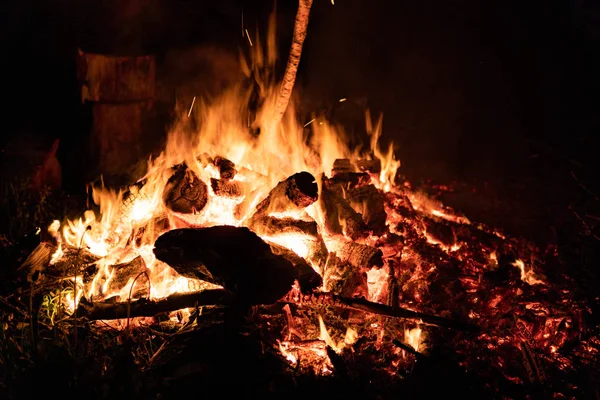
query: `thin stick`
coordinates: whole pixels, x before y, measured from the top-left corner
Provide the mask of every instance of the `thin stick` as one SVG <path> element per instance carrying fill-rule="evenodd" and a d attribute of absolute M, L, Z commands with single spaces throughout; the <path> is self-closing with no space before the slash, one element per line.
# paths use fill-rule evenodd
<path fill-rule="evenodd" d="M 319 305 L 351 309 L 366 312 L 372 314 L 385 316 L 395 318 L 420 319 L 423 323 L 443 327 L 465 331 L 474 332 L 479 331 L 479 327 L 465 322 L 445 318 L 399 307 L 390 307 L 386 305 L 369 301 L 363 298 L 350 298 L 337 295 L 332 293 L 322 292 L 303 296 L 300 302 L 294 301 L 281 301 L 300 305 L 304 304 L 309 305 Z"/>
<path fill-rule="evenodd" d="M 299 63 L 301 56 L 303 44 L 306 37 L 310 10 L 313 0 L 299 0 L 299 5 L 296 16 L 291 47 L 285 71 L 278 98 L 275 107 L 273 123 L 275 125 L 280 122 L 288 106 L 295 81 Z"/>

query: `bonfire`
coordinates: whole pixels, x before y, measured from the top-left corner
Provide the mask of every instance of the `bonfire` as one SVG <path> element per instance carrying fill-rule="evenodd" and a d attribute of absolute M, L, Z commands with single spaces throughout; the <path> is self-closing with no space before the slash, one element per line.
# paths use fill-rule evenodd
<path fill-rule="evenodd" d="M 475 374 L 491 392 L 502 386 L 509 397 L 527 386 L 561 397 L 577 394 L 577 382 L 554 388 L 552 377 L 576 372 L 578 365 L 597 358 L 600 345 L 597 332 L 584 326 L 585 305 L 571 295 L 572 282 L 564 272 L 546 270 L 550 256 L 523 239 L 508 237 L 498 230 L 474 221 L 416 189 L 400 175 L 393 145 L 381 148 L 382 119 L 366 118 L 367 146 L 349 149 L 343 129 L 317 117 L 308 124 L 300 123 L 289 104 L 311 2 L 301 2 L 293 46 L 283 86 L 268 82 L 259 73 L 272 57 L 262 58 L 260 43 L 255 43 L 252 63 L 247 64 L 247 74 L 262 83 L 262 108 L 251 125 L 248 121 L 248 95 L 240 84 L 210 102 L 196 101 L 170 133 L 164 152 L 148 162 L 147 174 L 127 188 L 93 187 L 94 207 L 75 220 L 54 221 L 48 229 L 49 239 L 40 244 L 20 269 L 30 285 L 22 295 L 30 300 L 33 332 L 43 327 L 62 332 L 75 345 L 109 334 L 138 349 L 132 352 L 135 364 L 145 371 L 162 370 L 174 357 L 194 347 L 175 343 L 175 338 L 201 336 L 204 352 L 219 335 L 256 335 L 263 357 L 270 356 L 288 376 L 346 377 L 375 379 L 385 387 L 403 379 L 440 344 L 453 349 L 462 369 Z M 195 373 L 215 377 L 201 368 Z M 140 351 L 145 342 L 156 344 Z"/>

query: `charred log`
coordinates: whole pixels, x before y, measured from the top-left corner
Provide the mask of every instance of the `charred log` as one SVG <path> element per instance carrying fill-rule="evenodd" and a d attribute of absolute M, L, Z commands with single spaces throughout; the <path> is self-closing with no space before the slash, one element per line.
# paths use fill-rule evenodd
<path fill-rule="evenodd" d="M 376 174 L 380 173 L 382 168 L 380 159 L 376 158 L 370 160 L 364 159 L 357 160 L 353 162 L 348 159 L 336 159 L 333 164 L 332 173 L 334 177 L 339 174 L 350 173 L 362 172 L 366 172 Z"/>
<path fill-rule="evenodd" d="M 365 159 L 356 161 L 356 165 L 359 170 L 359 171 L 372 173 L 376 174 L 380 173 L 382 168 L 381 164 L 381 160 L 376 158 L 377 159 L 367 160 Z"/>
<path fill-rule="evenodd" d="M 117 292 L 122 290 L 129 282 L 134 280 L 147 269 L 144 259 L 140 255 L 129 262 L 114 265 L 109 267 L 112 271 L 110 280 L 107 287 L 107 292 Z M 142 295 L 148 294 L 148 290 L 147 277 L 146 278 L 137 280 L 135 286 L 131 292 L 132 297 L 138 297 Z"/>
<path fill-rule="evenodd" d="M 349 159 L 336 159 L 333 164 L 332 171 L 332 176 L 336 176 L 337 174 L 349 172 L 355 172 L 355 168 L 354 166 Z"/>
<path fill-rule="evenodd" d="M 350 297 L 364 297 L 368 296 L 368 286 L 367 277 L 365 271 L 358 269 L 337 257 L 335 253 L 330 253 L 325 266 L 324 278 L 325 284 L 324 289 L 328 292 L 336 293 L 343 296 Z"/>
<path fill-rule="evenodd" d="M 443 244 L 443 245 L 448 247 L 453 245 L 456 241 L 456 239 L 452 226 L 444 221 L 436 221 L 430 218 L 424 217 L 423 220 L 427 234 L 434 240 Z"/>
<path fill-rule="evenodd" d="M 383 196 L 377 188 L 374 185 L 370 184 L 369 185 L 357 187 L 349 190 L 346 193 L 346 198 L 354 209 L 356 211 L 362 214 L 363 219 L 367 226 L 374 234 L 379 235 L 383 234 L 387 230 L 386 223 L 387 215 L 385 209 Z"/>
<path fill-rule="evenodd" d="M 105 320 L 140 317 L 152 317 L 158 314 L 197 306 L 216 305 L 228 305 L 233 304 L 234 300 L 233 296 L 228 291 L 221 289 L 215 289 L 198 292 L 179 294 L 174 294 L 166 298 L 154 301 L 145 299 L 142 299 L 129 302 L 113 302 L 109 301 L 94 303 L 90 303 L 82 299 L 77 309 L 77 315 L 92 320 Z"/>
<path fill-rule="evenodd" d="M 254 231 L 261 235 L 273 236 L 289 234 L 294 234 L 310 236 L 316 239 L 318 236 L 318 228 L 317 224 L 314 220 L 310 221 L 302 220 L 291 218 L 259 217 L 250 220 L 249 227 Z"/>
<path fill-rule="evenodd" d="M 63 253 L 59 260 L 45 269 L 44 273 L 47 279 L 50 278 L 61 278 L 66 276 L 75 275 L 82 277 L 85 284 L 91 281 L 95 275 L 98 269 L 96 263 L 100 258 L 85 248 L 80 249 L 71 247 L 63 246 Z"/>
<path fill-rule="evenodd" d="M 365 172 L 339 172 L 331 178 L 325 179 L 323 181 L 323 186 L 331 190 L 342 192 L 342 191 L 370 184 L 371 180 L 371 176 Z"/>
<path fill-rule="evenodd" d="M 231 161 L 225 158 L 217 156 L 214 160 L 214 165 L 219 169 L 220 178 L 224 180 L 230 180 L 234 178 L 238 171 L 235 167 L 235 164 Z"/>
<path fill-rule="evenodd" d="M 301 257 L 291 250 L 275 243 L 269 243 L 271 249 L 275 255 L 282 256 L 293 264 L 297 271 L 297 279 L 301 289 L 304 292 L 309 292 L 321 286 L 323 282 L 322 277 Z"/>
<path fill-rule="evenodd" d="M 356 268 L 364 268 L 369 269 L 373 267 L 379 267 L 383 266 L 383 254 L 381 250 L 377 248 L 353 242 L 347 242 L 335 249 L 335 252 L 342 262 L 346 262 Z"/>
<path fill-rule="evenodd" d="M 171 222 L 166 214 L 161 214 L 154 218 L 144 225 L 138 227 L 134 227 L 127 241 L 126 246 L 134 245 L 139 247 L 149 239 L 155 232 L 163 232 L 169 230 L 171 226 Z"/>
<path fill-rule="evenodd" d="M 382 250 L 383 256 L 385 258 L 393 257 L 401 254 L 404 246 L 404 238 L 399 235 L 388 232 L 379 238 L 374 246 Z"/>
<path fill-rule="evenodd" d="M 186 214 L 194 214 L 199 212 L 206 206 L 208 199 L 208 189 L 206 184 L 190 169 L 185 165 L 180 165 L 175 167 L 175 172 L 168 181 L 165 188 L 164 202 L 169 209 L 175 212 Z"/>
<path fill-rule="evenodd" d="M 285 180 L 277 184 L 269 193 L 267 197 L 258 204 L 253 218 L 266 216 L 272 213 L 279 213 L 303 209 L 315 202 L 318 197 L 318 186 L 313 175 L 307 172 L 300 172 L 289 177 Z"/>
<path fill-rule="evenodd" d="M 336 191 L 330 189 L 323 185 L 321 192 L 320 204 L 324 217 L 324 227 L 329 234 L 342 234 L 352 239 L 365 238 L 368 234 L 368 229 L 362 218 L 362 216 L 351 207 L 347 200 L 343 198 L 341 194 Z"/>
<path fill-rule="evenodd" d="M 154 252 L 158 259 L 168 264 L 180 274 L 190 278 L 200 279 L 221 285 L 235 294 L 241 302 L 249 304 L 269 304 L 284 296 L 290 289 L 297 276 L 297 272 L 293 265 L 283 257 L 273 254 L 269 245 L 246 227 L 215 226 L 210 228 L 180 229 L 172 230 L 162 235 L 156 240 Z"/>
<path fill-rule="evenodd" d="M 219 179 L 211 178 L 210 181 L 211 187 L 215 195 L 222 197 L 229 198 L 238 198 L 243 196 L 244 192 L 241 183 L 236 181 L 225 180 L 224 178 Z"/>

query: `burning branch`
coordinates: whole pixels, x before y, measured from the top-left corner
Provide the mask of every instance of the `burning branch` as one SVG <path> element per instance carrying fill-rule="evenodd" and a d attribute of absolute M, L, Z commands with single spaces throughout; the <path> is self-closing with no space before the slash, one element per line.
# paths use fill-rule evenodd
<path fill-rule="evenodd" d="M 312 0 L 300 0 L 295 22 L 291 47 L 282 83 L 280 87 L 280 92 L 275 107 L 273 122 L 274 126 L 280 121 L 288 106 L 295 81 L 304 41 L 306 37 L 310 10 L 312 4 Z"/>
<path fill-rule="evenodd" d="M 128 302 L 120 302 L 116 303 L 109 300 L 104 302 L 94 303 L 81 302 L 77 310 L 78 315 L 93 320 L 106 320 L 141 317 L 152 317 L 158 314 L 196 306 L 213 305 L 227 305 L 232 303 L 233 297 L 228 291 L 221 289 L 214 289 L 198 292 L 187 293 L 181 294 L 174 294 L 166 298 L 155 301 L 144 299 Z"/>
<path fill-rule="evenodd" d="M 396 318 L 404 318 L 420 320 L 427 324 L 467 331 L 476 331 L 479 329 L 474 325 L 429 314 L 419 312 L 399 307 L 392 307 L 379 303 L 372 302 L 361 298 L 348 298 L 330 293 L 324 292 L 323 293 L 313 294 L 301 297 L 301 304 L 320 304 L 329 306 L 356 310 L 378 315 L 381 315 Z"/>
<path fill-rule="evenodd" d="M 130 302 L 120 302 L 116 303 L 108 301 L 93 304 L 81 302 L 78 308 L 78 314 L 91 320 L 105 320 L 140 317 L 152 317 L 158 314 L 202 305 L 229 306 L 234 304 L 235 298 L 229 291 L 222 289 L 214 289 L 181 294 L 174 294 L 156 301 L 142 299 Z M 404 318 L 420 320 L 427 324 L 466 331 L 477 331 L 476 326 L 458 321 L 397 307 L 393 308 L 379 303 L 371 302 L 361 298 L 349 298 L 329 293 L 319 293 L 304 296 L 298 301 L 280 301 L 283 303 L 320 305 L 361 311 L 373 314 L 386 316 L 394 318 Z"/>

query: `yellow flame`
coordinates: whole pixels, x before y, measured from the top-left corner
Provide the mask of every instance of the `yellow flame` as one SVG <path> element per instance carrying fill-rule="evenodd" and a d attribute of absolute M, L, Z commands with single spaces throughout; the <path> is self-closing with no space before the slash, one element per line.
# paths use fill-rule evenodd
<path fill-rule="evenodd" d="M 530 285 L 540 284 L 544 284 L 544 282 L 538 279 L 536 279 L 534 275 L 532 270 L 526 271 L 525 265 L 523 261 L 519 259 L 517 259 L 512 265 L 517 267 L 519 268 L 521 272 L 521 277 L 520 275 L 521 280 L 529 284 Z"/>
<path fill-rule="evenodd" d="M 99 300 L 114 296 L 125 299 L 132 293 L 132 285 L 149 285 L 151 298 L 161 298 L 177 292 L 187 292 L 209 287 L 206 283 L 180 276 L 172 268 L 155 259 L 152 248 L 156 238 L 166 230 L 179 227 L 224 225 L 243 226 L 257 205 L 278 182 L 299 171 L 307 171 L 318 178 L 323 174 L 330 175 L 334 160 L 338 158 L 358 159 L 376 157 L 382 161 L 382 171 L 375 184 L 387 190 L 391 188 L 399 163 L 395 158 L 392 143 L 384 151 L 378 146 L 382 125 L 381 117 L 374 125 L 367 112 L 367 131 L 371 138 L 368 151 L 348 148 L 348 140 L 342 128 L 322 121 L 305 129 L 292 111 L 286 113 L 276 126 L 269 121 L 279 92 L 273 68 L 277 60 L 275 37 L 275 13 L 272 13 L 265 48 L 257 31 L 253 36 L 249 59 L 241 56 L 240 67 L 244 76 L 254 81 L 257 94 L 263 107 L 258 110 L 250 110 L 251 93 L 245 81 L 239 82 L 224 90 L 218 98 L 210 99 L 195 96 L 192 104 L 180 104 L 178 110 L 180 118 L 169 132 L 165 148 L 157 157 L 149 160 L 146 173 L 139 182 L 128 190 L 113 190 L 102 185 L 92 188 L 92 197 L 99 210 L 87 210 L 81 218 L 52 223 L 48 230 L 58 238 L 59 246 L 52 259 L 55 263 L 62 258 L 66 249 L 84 249 L 99 258 L 97 274 L 88 282 L 78 281 L 78 294 Z M 165 186 L 173 174 L 173 166 L 184 163 L 209 187 L 207 205 L 197 214 L 180 214 L 172 211 L 164 204 Z M 219 170 L 202 156 L 224 157 L 232 161 L 238 171 L 233 181 L 244 184 L 244 194 L 236 199 L 217 196 L 211 188 L 210 179 L 220 179 Z M 109 290 L 115 278 L 113 265 L 130 261 L 140 255 L 146 264 L 146 273 L 134 282 L 132 278 L 121 288 Z M 273 235 L 267 239 L 291 249 L 302 257 L 307 256 L 314 244 L 301 235 Z M 324 219 L 318 206 L 309 206 L 306 213 L 322 228 Z M 295 99 L 291 99 L 289 110 L 294 110 Z M 261 131 L 257 136 L 255 127 Z"/>
<path fill-rule="evenodd" d="M 356 330 L 348 326 L 344 339 L 336 343 L 331 337 L 328 332 L 324 322 L 320 314 L 318 317 L 320 330 L 319 339 L 321 339 L 337 353 L 341 353 L 346 346 L 350 346 L 355 343 L 358 337 L 358 334 Z"/>
<path fill-rule="evenodd" d="M 405 338 L 405 342 L 412 347 L 415 351 L 419 351 L 419 350 L 421 346 L 421 337 L 422 331 L 420 327 L 415 327 L 417 328 L 410 329 L 406 329 L 404 333 Z"/>

